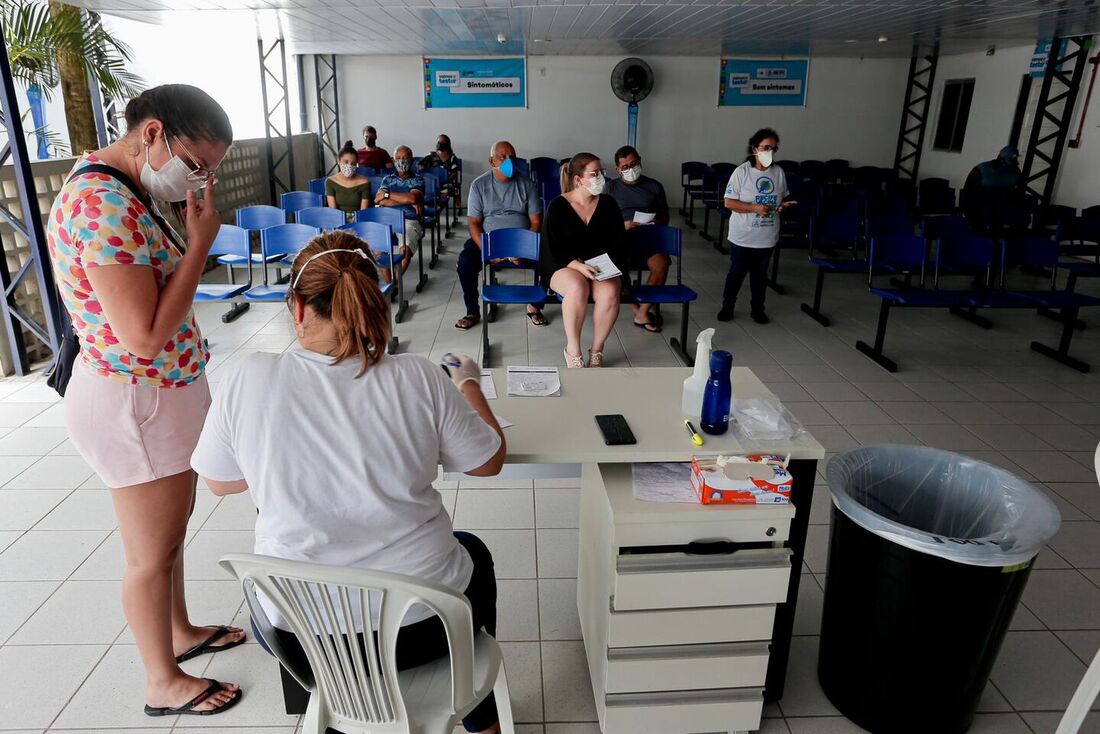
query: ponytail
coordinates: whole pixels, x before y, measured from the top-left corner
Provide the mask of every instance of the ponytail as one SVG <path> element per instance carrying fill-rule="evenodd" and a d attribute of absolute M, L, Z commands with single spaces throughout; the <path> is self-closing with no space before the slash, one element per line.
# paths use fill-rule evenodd
<path fill-rule="evenodd" d="M 573 183 L 574 178 L 583 174 L 584 170 L 588 164 L 594 161 L 599 161 L 599 157 L 587 152 L 582 152 L 575 155 L 562 165 L 560 171 L 560 185 L 563 194 L 569 192 L 574 188 Z"/>
<path fill-rule="evenodd" d="M 357 378 L 381 360 L 388 346 L 391 334 L 388 299 L 381 293 L 377 267 L 370 253 L 369 245 L 350 232 L 338 230 L 324 233 L 315 238 L 297 256 L 291 274 L 292 291 L 321 318 L 331 321 L 337 333 L 337 348 L 333 351 L 334 362 L 339 363 L 356 355 L 362 364 Z"/>

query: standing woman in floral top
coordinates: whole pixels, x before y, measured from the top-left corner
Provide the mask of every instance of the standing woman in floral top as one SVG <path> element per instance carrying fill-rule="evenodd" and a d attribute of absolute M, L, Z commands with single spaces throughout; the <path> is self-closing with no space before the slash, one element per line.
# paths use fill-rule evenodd
<path fill-rule="evenodd" d="M 242 694 L 238 686 L 187 675 L 177 664 L 191 657 L 232 647 L 245 640 L 240 628 L 195 626 L 189 620 L 184 595 L 183 547 L 187 522 L 194 504 L 196 478 L 189 465 L 211 399 L 204 372 L 209 355 L 192 313 L 192 301 L 220 222 L 214 195 L 214 174 L 232 142 L 232 128 L 224 111 L 207 93 L 188 85 L 166 85 L 146 90 L 126 107 L 127 135 L 104 149 L 82 155 L 54 202 L 48 221 L 48 240 L 63 301 L 82 347 L 65 398 L 66 422 L 72 443 L 110 488 L 127 562 L 122 586 L 124 611 L 146 671 L 145 712 L 151 716 L 221 713 L 237 703 Z M 184 202 L 185 241 L 162 220 L 153 201 Z"/>

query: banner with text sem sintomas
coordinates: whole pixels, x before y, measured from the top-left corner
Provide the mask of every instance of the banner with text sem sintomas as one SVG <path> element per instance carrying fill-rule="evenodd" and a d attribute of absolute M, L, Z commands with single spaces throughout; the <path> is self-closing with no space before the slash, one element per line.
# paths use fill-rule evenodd
<path fill-rule="evenodd" d="M 804 106 L 806 102 L 809 64 L 809 59 L 782 60 L 770 59 L 736 59 L 720 58 L 720 80 L 718 106 Z"/>
<path fill-rule="evenodd" d="M 526 107 L 526 57 L 455 58 L 423 57 L 424 108 L 481 108 Z"/>

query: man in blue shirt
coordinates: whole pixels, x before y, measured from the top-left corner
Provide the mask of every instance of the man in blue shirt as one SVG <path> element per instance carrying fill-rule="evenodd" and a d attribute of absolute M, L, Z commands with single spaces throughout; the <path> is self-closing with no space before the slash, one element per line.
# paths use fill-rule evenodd
<path fill-rule="evenodd" d="M 468 221 L 470 236 L 458 258 L 457 269 L 466 307 L 466 314 L 454 326 L 461 330 L 468 330 L 481 321 L 478 294 L 478 277 L 482 269 L 481 242 L 482 233 L 507 228 L 521 228 L 540 232 L 542 217 L 542 200 L 537 188 L 530 179 L 514 169 L 515 150 L 511 143 L 501 140 L 492 147 L 489 160 L 490 170 L 471 182 L 467 205 Z M 545 326 L 548 322 L 537 304 L 527 306 L 527 316 L 535 326 Z"/>
<path fill-rule="evenodd" d="M 413 254 L 419 246 L 423 237 L 423 227 L 418 218 L 422 211 L 422 207 L 425 184 L 422 176 L 413 173 L 411 148 L 401 145 L 395 151 L 393 158 L 396 173 L 384 176 L 375 198 L 375 205 L 385 207 L 394 207 L 403 212 L 406 218 L 404 236 L 398 235 L 401 240 L 401 253 L 404 257 L 402 264 L 402 272 L 406 271 L 411 263 Z"/>

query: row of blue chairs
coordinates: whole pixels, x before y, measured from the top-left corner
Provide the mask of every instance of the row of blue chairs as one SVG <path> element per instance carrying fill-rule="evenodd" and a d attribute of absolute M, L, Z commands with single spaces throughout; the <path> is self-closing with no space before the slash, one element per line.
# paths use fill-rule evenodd
<path fill-rule="evenodd" d="M 523 229 L 499 229 L 483 234 L 481 248 L 483 271 L 481 292 L 482 306 L 481 330 L 482 340 L 482 367 L 489 367 L 491 350 L 488 328 L 498 305 L 561 303 L 561 297 L 548 289 L 547 284 L 539 284 L 540 234 Z M 680 229 L 662 225 L 632 228 L 626 232 L 626 248 L 632 258 L 628 268 L 636 276 L 625 290 L 630 302 L 638 304 L 679 304 L 681 308 L 679 337 L 670 338 L 670 344 L 688 366 L 693 365 L 693 356 L 686 350 L 690 303 L 697 299 L 697 293 L 682 283 L 682 238 Z M 647 259 L 658 252 L 667 255 L 676 263 L 675 283 L 657 287 L 642 283 L 642 274 L 647 268 Z M 506 285 L 496 283 L 495 270 L 501 266 L 491 261 L 510 258 L 519 259 L 519 265 L 508 264 L 508 269 L 532 271 L 531 285 Z"/>
<path fill-rule="evenodd" d="M 910 234 L 889 234 L 872 237 L 868 251 L 866 275 L 871 294 L 882 299 L 874 344 L 857 341 L 856 348 L 891 373 L 897 370 L 897 363 L 885 356 L 883 350 L 890 311 L 894 308 L 942 308 L 991 328 L 993 323 L 975 318 L 977 309 L 1043 309 L 1057 312 L 1063 328 L 1057 348 L 1035 341 L 1030 344 L 1032 350 L 1082 372 L 1088 372 L 1091 365 L 1070 355 L 1069 351 L 1080 309 L 1100 306 L 1100 298 L 1075 292 L 1070 287 L 1058 288 L 1058 273 L 1065 269 L 1058 241 L 1045 234 L 1035 234 L 1000 240 L 969 234 L 951 241 L 939 240 L 930 262 L 926 237 Z M 1007 288 L 1006 273 L 1013 268 L 1051 273 L 1046 288 Z M 977 275 L 977 284 L 961 289 L 926 288 L 924 284 L 928 267 L 934 268 L 934 283 L 938 284 L 941 273 L 964 275 L 969 278 Z M 876 277 L 906 275 L 909 282 L 885 287 L 876 285 Z M 911 278 L 918 278 L 918 285 L 912 285 Z"/>

